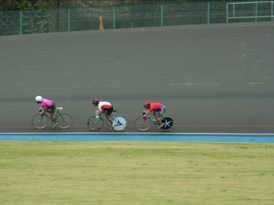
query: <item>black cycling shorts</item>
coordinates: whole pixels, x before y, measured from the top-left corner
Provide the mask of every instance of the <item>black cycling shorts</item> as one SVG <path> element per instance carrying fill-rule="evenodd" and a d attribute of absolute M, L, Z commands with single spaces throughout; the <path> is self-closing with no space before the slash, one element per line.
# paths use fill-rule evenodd
<path fill-rule="evenodd" d="M 111 109 L 104 109 L 107 115 L 111 115 L 111 114 L 113 111 L 113 107 L 109 108 Z"/>
<path fill-rule="evenodd" d="M 48 112 L 51 113 L 55 113 L 56 107 L 54 103 L 53 106 L 49 107 L 48 108 Z"/>

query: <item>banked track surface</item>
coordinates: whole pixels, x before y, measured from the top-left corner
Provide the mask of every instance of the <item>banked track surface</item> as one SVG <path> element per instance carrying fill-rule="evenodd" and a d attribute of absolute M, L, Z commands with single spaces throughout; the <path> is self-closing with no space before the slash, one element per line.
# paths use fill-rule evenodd
<path fill-rule="evenodd" d="M 57 106 L 64 106 L 64 112 L 70 113 L 74 119 L 73 125 L 68 132 L 87 132 L 86 121 L 93 114 L 95 109 L 91 104 L 91 99 L 96 98 L 111 101 L 119 114 L 127 119 L 129 125 L 125 132 L 135 132 L 134 121 L 141 113 L 143 103 L 147 101 L 163 102 L 167 108 L 167 114 L 173 117 L 175 121 L 174 127 L 171 132 L 180 133 L 274 133 L 274 72 L 273 67 L 274 63 L 273 52 L 274 48 L 273 23 L 250 23 L 246 24 L 233 24 L 182 26 L 157 28 L 128 29 L 30 35 L 0 37 L 0 52 L 1 56 L 0 77 L 1 94 L 0 99 L 0 132 L 37 132 L 30 125 L 31 117 L 37 112 L 38 107 L 34 101 L 36 94 L 55 100 Z M 63 131 L 49 128 L 44 131 L 56 133 Z M 151 132 L 158 132 L 156 128 Z"/>

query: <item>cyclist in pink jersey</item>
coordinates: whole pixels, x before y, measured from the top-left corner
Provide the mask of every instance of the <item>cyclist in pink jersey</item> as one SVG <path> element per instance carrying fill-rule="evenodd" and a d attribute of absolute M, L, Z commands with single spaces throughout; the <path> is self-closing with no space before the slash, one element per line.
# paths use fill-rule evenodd
<path fill-rule="evenodd" d="M 113 111 L 113 106 L 110 102 L 104 101 L 99 101 L 98 99 L 94 99 L 92 102 L 94 106 L 97 106 L 99 110 L 99 112 L 96 117 L 99 118 L 99 116 L 103 113 L 108 121 L 113 125 L 113 123 L 112 119 L 111 114 Z"/>
<path fill-rule="evenodd" d="M 36 96 L 36 98 L 35 99 L 38 104 L 41 104 L 42 110 L 41 114 L 45 114 L 43 113 L 48 112 L 50 115 L 52 120 L 55 124 L 52 126 L 55 127 L 57 126 L 56 118 L 54 113 L 55 113 L 56 108 L 55 104 L 53 100 L 48 100 L 50 99 L 43 98 L 40 96 Z"/>
<path fill-rule="evenodd" d="M 164 124 L 161 121 L 160 115 L 161 117 L 162 115 L 166 110 L 166 109 L 165 105 L 161 103 L 154 102 L 148 103 L 147 101 L 144 105 L 144 108 L 149 109 L 149 113 L 150 113 L 154 115 L 156 120 L 158 121 L 158 125 L 160 125 L 157 127 L 161 128 Z"/>

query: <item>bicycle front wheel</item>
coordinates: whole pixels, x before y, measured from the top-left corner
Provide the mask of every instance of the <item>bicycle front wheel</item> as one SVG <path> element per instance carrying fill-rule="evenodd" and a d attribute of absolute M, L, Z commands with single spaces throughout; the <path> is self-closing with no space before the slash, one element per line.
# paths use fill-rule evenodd
<path fill-rule="evenodd" d="M 31 122 L 32 122 L 32 126 L 36 128 L 37 129 L 41 129 L 45 128 L 48 124 L 49 121 L 48 116 L 44 115 L 37 114 L 35 115 L 34 115 Z"/>
<path fill-rule="evenodd" d="M 58 127 L 62 128 L 60 129 L 65 129 L 69 128 L 72 124 L 72 119 L 71 115 L 70 115 L 66 113 L 64 113 L 60 114 L 57 118 Z"/>
<path fill-rule="evenodd" d="M 152 122 L 150 118 L 143 119 L 145 118 L 142 116 L 138 117 L 135 121 L 135 127 L 140 131 L 145 131 L 149 130 L 152 125 Z"/>
<path fill-rule="evenodd" d="M 93 116 L 89 118 L 87 122 L 87 125 L 90 130 L 95 131 L 99 130 L 103 127 L 104 123 L 104 120 L 100 117 L 101 118 L 96 118 L 96 116 Z"/>

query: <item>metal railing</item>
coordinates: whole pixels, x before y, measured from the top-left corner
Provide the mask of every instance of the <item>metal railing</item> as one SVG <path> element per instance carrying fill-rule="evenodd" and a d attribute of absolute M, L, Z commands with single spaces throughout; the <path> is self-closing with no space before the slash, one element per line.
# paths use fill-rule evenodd
<path fill-rule="evenodd" d="M 265 6 L 257 6 L 257 9 L 253 10 L 248 7 L 244 7 L 239 15 L 238 5 L 243 4 L 247 5 L 249 2 L 241 3 L 229 3 L 221 1 L 215 2 L 195 2 L 197 3 L 160 4 L 120 6 L 77 8 L 42 10 L 28 10 L 20 11 L 0 12 L 0 35 L 17 35 L 37 33 L 65 32 L 91 30 L 98 30 L 101 23 L 103 24 L 104 29 L 135 28 L 140 27 L 155 27 L 179 25 L 202 24 L 211 24 L 231 22 L 239 19 L 248 18 L 252 18 L 268 21 L 273 19 L 273 2 L 266 2 L 271 4 L 272 12 L 262 16 Z M 250 9 L 255 14 L 250 16 Z M 262 5 L 255 2 L 250 2 L 256 5 Z M 103 22 L 99 22 L 100 16 L 102 17 Z"/>
<path fill-rule="evenodd" d="M 227 23 L 231 22 L 244 21 L 256 21 L 254 22 L 261 21 L 273 21 L 274 19 L 274 1 L 258 1 L 256 2 L 241 2 L 227 3 L 226 8 L 226 12 L 227 16 L 226 17 L 226 21 Z"/>

